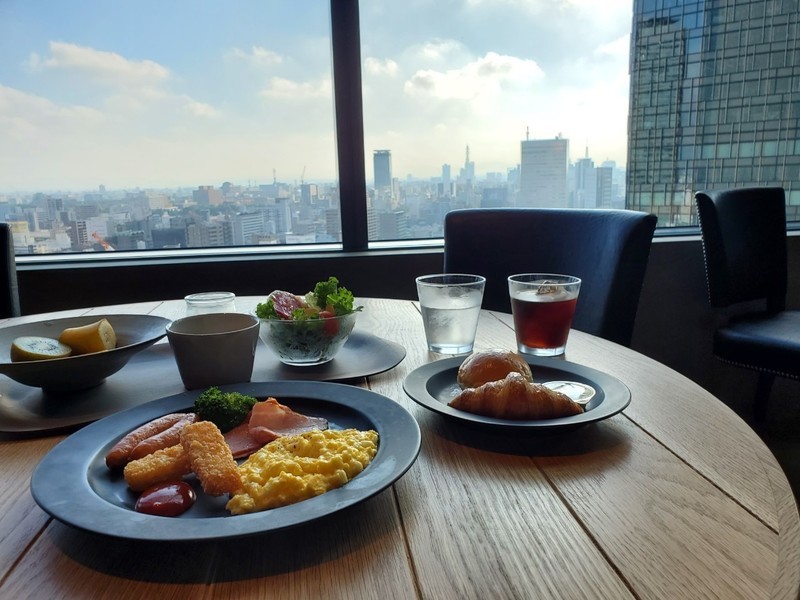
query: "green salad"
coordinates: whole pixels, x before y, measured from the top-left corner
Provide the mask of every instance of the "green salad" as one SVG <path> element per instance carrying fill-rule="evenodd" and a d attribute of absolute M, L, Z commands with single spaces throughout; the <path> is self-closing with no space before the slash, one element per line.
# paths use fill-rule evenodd
<path fill-rule="evenodd" d="M 266 302 L 257 304 L 256 314 L 264 323 L 261 331 L 262 339 L 279 357 L 282 361 L 291 364 L 313 364 L 329 360 L 341 349 L 354 327 L 356 315 L 363 307 L 354 305 L 354 296 L 347 288 L 340 286 L 337 278 L 331 276 L 325 281 L 317 283 L 313 290 L 302 296 L 279 290 L 271 293 Z"/>
<path fill-rule="evenodd" d="M 279 290 L 272 292 L 265 303 L 259 303 L 256 308 L 256 315 L 262 319 L 306 320 L 321 319 L 344 315 L 354 311 L 360 311 L 362 307 L 354 307 L 354 295 L 346 288 L 339 285 L 339 280 L 335 277 L 329 277 L 327 281 L 318 282 L 313 290 L 302 296 Z"/>

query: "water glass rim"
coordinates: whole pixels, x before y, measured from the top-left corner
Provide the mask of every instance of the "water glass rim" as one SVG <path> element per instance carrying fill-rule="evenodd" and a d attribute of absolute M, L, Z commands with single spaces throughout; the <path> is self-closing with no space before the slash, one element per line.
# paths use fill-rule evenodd
<path fill-rule="evenodd" d="M 457 285 L 470 285 L 485 284 L 486 278 L 480 275 L 460 273 L 442 273 L 438 274 L 429 274 L 416 277 L 416 283 L 421 285 L 441 287 Z M 453 281 L 432 281 L 436 279 L 453 279 Z M 459 277 L 464 280 L 458 281 Z"/>
<path fill-rule="evenodd" d="M 201 292 L 185 295 L 184 300 L 189 303 L 206 304 L 213 304 L 229 302 L 235 299 L 235 295 L 233 292 L 221 291 L 216 291 L 212 292 Z"/>

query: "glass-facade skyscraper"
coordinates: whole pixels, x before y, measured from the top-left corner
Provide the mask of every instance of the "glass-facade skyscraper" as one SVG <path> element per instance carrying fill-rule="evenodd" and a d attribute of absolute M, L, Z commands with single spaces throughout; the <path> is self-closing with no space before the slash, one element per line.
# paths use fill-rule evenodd
<path fill-rule="evenodd" d="M 787 219 L 800 220 L 800 1 L 793 0 L 635 0 L 631 41 L 631 75 L 628 137 L 627 208 L 657 213 L 660 226 L 695 225 L 694 191 L 753 186 L 783 186 L 787 193 Z"/>

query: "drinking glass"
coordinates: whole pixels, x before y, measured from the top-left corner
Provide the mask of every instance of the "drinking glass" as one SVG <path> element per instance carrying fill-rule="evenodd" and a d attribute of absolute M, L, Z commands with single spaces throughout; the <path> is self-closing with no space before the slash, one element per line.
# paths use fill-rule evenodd
<path fill-rule="evenodd" d="M 509 290 L 518 352 L 540 356 L 556 356 L 564 353 L 576 306 L 581 282 L 579 278 L 567 275 L 543 273 L 514 274 L 508 278 Z"/>
<path fill-rule="evenodd" d="M 428 347 L 430 351 L 447 354 L 465 354 L 472 352 L 481 306 L 486 278 L 478 275 L 462 274 L 437 274 L 417 277 L 416 282 Z"/>
<path fill-rule="evenodd" d="M 235 294 L 231 292 L 218 291 L 220 292 L 204 292 L 192 294 L 185 296 L 186 308 L 186 316 L 190 316 L 198 314 L 219 313 L 229 313 L 236 312 L 235 301 Z"/>

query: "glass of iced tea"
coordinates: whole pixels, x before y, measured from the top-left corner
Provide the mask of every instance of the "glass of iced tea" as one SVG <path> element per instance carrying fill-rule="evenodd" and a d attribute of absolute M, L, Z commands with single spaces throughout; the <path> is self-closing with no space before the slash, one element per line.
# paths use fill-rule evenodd
<path fill-rule="evenodd" d="M 519 352 L 541 356 L 556 356 L 564 353 L 578 297 L 581 281 L 578 277 L 556 274 L 529 273 L 513 275 L 508 278 L 509 290 L 518 349 Z"/>

